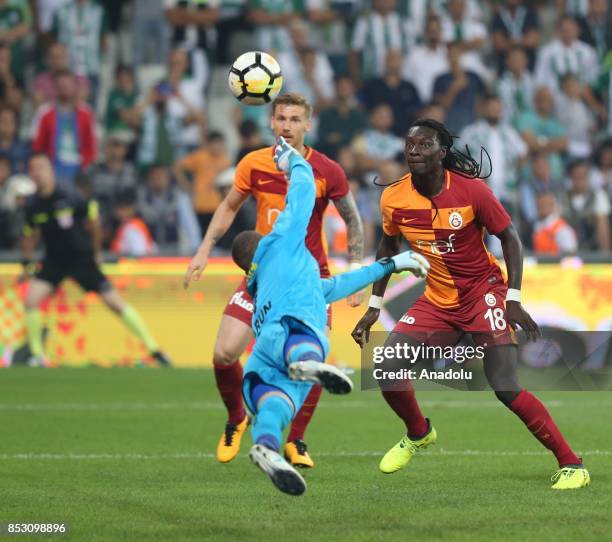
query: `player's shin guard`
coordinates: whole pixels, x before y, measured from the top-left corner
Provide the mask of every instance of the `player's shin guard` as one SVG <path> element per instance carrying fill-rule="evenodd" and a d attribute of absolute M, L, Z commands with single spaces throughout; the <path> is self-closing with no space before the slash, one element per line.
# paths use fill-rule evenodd
<path fill-rule="evenodd" d="M 409 438 L 413 439 L 417 439 L 428 433 L 429 425 L 426 419 L 423 415 L 417 402 L 414 389 L 410 383 L 406 381 L 401 383 L 404 389 L 396 390 L 381 390 L 382 395 L 391 408 L 402 420 L 405 424 Z"/>
<path fill-rule="evenodd" d="M 317 339 L 311 335 L 303 334 L 294 334 L 290 335 L 285 345 L 285 360 L 288 366 L 295 361 L 314 360 L 323 362 L 323 351 Z M 293 421 L 287 438 L 287 442 L 291 442 L 297 440 L 303 440 L 306 429 L 311 420 L 321 395 L 322 389 L 319 385 L 313 385 L 311 390 Z"/>
<path fill-rule="evenodd" d="M 143 343 L 151 354 L 159 350 L 158 345 L 141 316 L 132 306 L 126 305 L 121 315 L 121 318 L 124 323 Z"/>
<path fill-rule="evenodd" d="M 27 332 L 27 337 L 31 355 L 35 357 L 41 357 L 44 355 L 43 340 L 43 334 L 42 313 L 37 309 L 26 310 L 25 321 Z"/>
<path fill-rule="evenodd" d="M 258 411 L 253 422 L 252 431 L 253 441 L 257 444 L 263 445 L 275 451 L 279 451 L 282 438 L 282 433 L 284 429 L 288 424 L 293 414 L 293 410 L 291 404 L 283 397 L 276 395 L 271 395 L 264 399 L 258 406 Z"/>
<path fill-rule="evenodd" d="M 244 420 L 246 413 L 243 404 L 242 394 L 243 376 L 243 368 L 238 360 L 229 365 L 214 364 L 214 370 L 217 388 L 226 407 L 228 414 L 228 423 L 236 425 L 240 424 Z"/>
<path fill-rule="evenodd" d="M 561 432 L 545 407 L 536 397 L 529 392 L 523 389 L 511 403 L 509 407 L 523 422 L 534 436 L 548 449 L 554 454 L 558 461 L 560 467 L 568 465 L 579 465 L 582 463 L 581 459 L 574 454 Z"/>

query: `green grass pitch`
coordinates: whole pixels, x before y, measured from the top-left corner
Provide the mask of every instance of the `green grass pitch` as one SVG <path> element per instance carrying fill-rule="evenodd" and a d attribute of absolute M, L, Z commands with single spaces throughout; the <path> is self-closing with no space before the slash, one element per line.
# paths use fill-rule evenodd
<path fill-rule="evenodd" d="M 213 373 L 208 370 L 68 369 L 46 370 L 17 369 L 0 371 L 0 522 L 68 522 L 70 534 L 54 540 L 104 541 L 289 540 L 379 540 L 496 541 L 500 540 L 575 541 L 612 540 L 612 396 L 608 393 L 539 393 L 575 449 L 583 454 L 593 480 L 589 488 L 571 492 L 554 492 L 549 487 L 556 464 L 515 417 L 486 392 L 421 392 L 424 413 L 433 420 L 440 435 L 436 446 L 416 457 L 408 468 L 393 475 L 383 475 L 376 469 L 380 456 L 402 436 L 402 427 L 377 392 L 357 392 L 341 398 L 324 395 L 307 437 L 317 467 L 306 473 L 308 492 L 301 499 L 283 495 L 246 459 L 251 437 L 247 435 L 239 458 L 227 465 L 217 464 L 213 453 L 226 417 L 215 392 Z M 5 540 L 29 540 L 20 536 Z"/>

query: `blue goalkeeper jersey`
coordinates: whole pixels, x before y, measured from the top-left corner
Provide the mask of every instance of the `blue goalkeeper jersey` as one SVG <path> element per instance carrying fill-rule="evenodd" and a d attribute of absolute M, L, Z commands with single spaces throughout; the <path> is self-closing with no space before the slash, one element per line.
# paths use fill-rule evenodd
<path fill-rule="evenodd" d="M 255 308 L 252 321 L 252 327 L 256 338 L 271 334 L 276 335 L 284 317 L 291 317 L 303 323 L 315 333 L 324 349 L 325 355 L 329 352 L 329 343 L 325 330 L 327 320 L 326 305 L 353 293 L 393 271 L 394 267 L 392 263 L 385 264 L 377 263 L 352 272 L 343 274 L 327 279 L 321 279 L 318 264 L 306 246 L 305 241 L 308 226 L 315 203 L 315 182 L 310 164 L 300 156 L 294 154 L 291 158 L 291 170 L 286 207 L 277 219 L 271 232 L 259 241 L 248 276 L 248 290 L 254 300 Z"/>

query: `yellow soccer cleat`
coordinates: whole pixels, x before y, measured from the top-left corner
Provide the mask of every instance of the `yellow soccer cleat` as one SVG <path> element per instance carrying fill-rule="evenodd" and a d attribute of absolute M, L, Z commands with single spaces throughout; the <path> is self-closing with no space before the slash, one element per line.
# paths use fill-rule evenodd
<path fill-rule="evenodd" d="M 315 464 L 308 452 L 306 443 L 299 439 L 297 439 L 286 443 L 284 450 L 285 457 L 290 464 L 296 467 L 303 468 L 313 468 Z"/>
<path fill-rule="evenodd" d="M 428 420 L 429 426 L 429 430 L 421 439 L 412 440 L 406 435 L 392 448 L 386 453 L 380 462 L 379 469 L 384 473 L 388 474 L 393 473 L 403 468 L 407 465 L 418 450 L 434 444 L 437 439 L 437 433 L 435 429 Z"/>
<path fill-rule="evenodd" d="M 225 463 L 229 462 L 236 457 L 240 449 L 241 439 L 250 422 L 249 416 L 245 416 L 244 420 L 238 425 L 227 423 L 225 430 L 220 439 L 217 449 L 217 457 L 218 461 Z"/>
<path fill-rule="evenodd" d="M 586 468 L 581 465 L 576 465 L 574 466 L 567 466 L 560 469 L 552 476 L 551 481 L 554 482 L 551 488 L 560 490 L 573 489 L 577 489 L 585 487 L 590 484 L 590 475 Z"/>

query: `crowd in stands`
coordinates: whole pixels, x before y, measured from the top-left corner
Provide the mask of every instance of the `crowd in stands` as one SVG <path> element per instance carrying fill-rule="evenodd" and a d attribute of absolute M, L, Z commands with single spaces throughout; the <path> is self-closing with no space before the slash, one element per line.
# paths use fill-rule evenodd
<path fill-rule="evenodd" d="M 107 0 L 0 0 L 0 250 L 18 247 L 24 207 L 34 188 L 26 173 L 29 153 L 44 152 L 51 158 L 59 184 L 99 200 L 106 248 L 120 255 L 191 254 L 198 245 L 214 211 L 231 186 L 235 164 L 248 152 L 272 143 L 268 107 L 243 106 L 214 84 L 215 77 L 225 78 L 233 58 L 246 50 L 267 50 L 280 61 L 284 77 L 283 91 L 303 93 L 314 106 L 314 123 L 307 142 L 339 162 L 345 170 L 364 221 L 367 255 L 373 255 L 380 230 L 378 203 L 382 184 L 394 181 L 406 172 L 403 154 L 405 132 L 417 117 L 428 116 L 444 122 L 456 137 L 455 145 L 483 159 L 488 184 L 515 220 L 526 247 L 537 255 L 569 255 L 582 252 L 610 252 L 612 177 L 612 11 L 604 0 Z M 331 209 L 325 225 L 332 253 L 343 253 L 343 221 Z M 228 249 L 234 233 L 254 225 L 254 207 L 246 204 L 220 247 Z M 213 111 L 221 101 L 233 100 L 231 114 L 215 125 Z"/>

